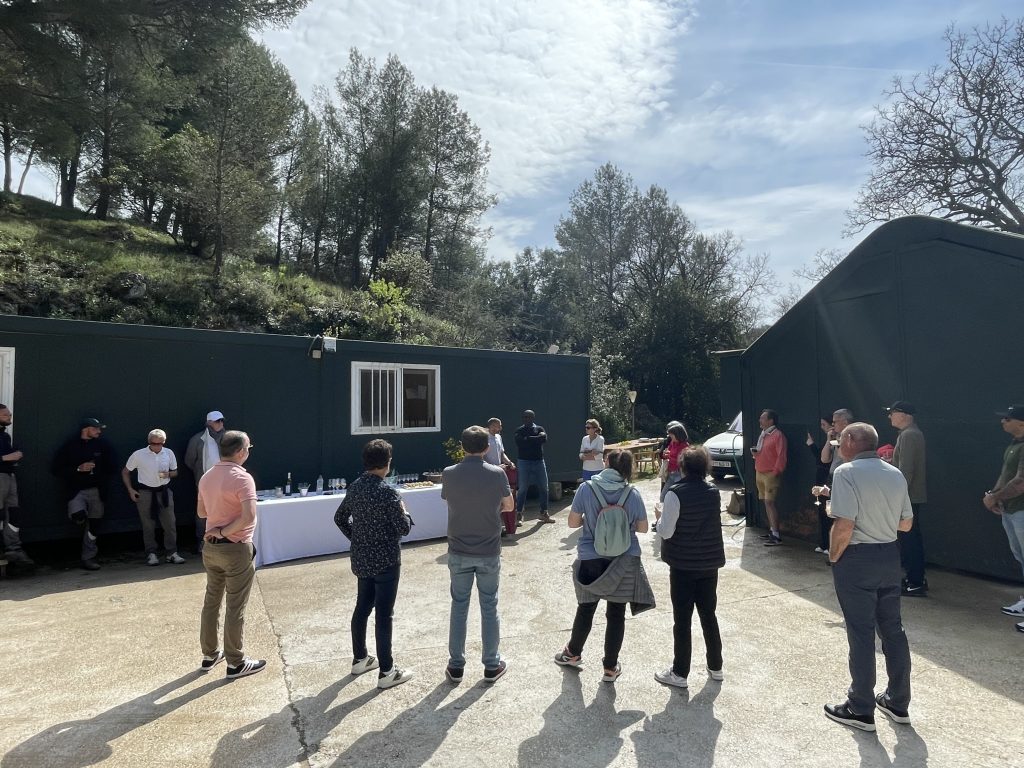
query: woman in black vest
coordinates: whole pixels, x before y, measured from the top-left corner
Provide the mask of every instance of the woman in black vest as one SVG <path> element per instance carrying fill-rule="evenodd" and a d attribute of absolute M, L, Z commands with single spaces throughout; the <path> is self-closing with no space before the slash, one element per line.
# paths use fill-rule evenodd
<path fill-rule="evenodd" d="M 674 658 L 672 666 L 664 672 L 656 673 L 654 678 L 665 685 L 686 688 L 691 661 L 691 623 L 694 606 L 698 612 L 707 650 L 707 668 L 711 679 L 719 681 L 723 679 L 722 643 L 716 615 L 718 570 L 726 564 L 721 529 L 721 501 L 718 489 L 706 480 L 709 466 L 709 456 L 704 446 L 692 446 L 685 449 L 679 461 L 683 478 L 668 489 L 658 525 L 658 535 L 663 539 L 661 557 L 670 566 L 670 583 L 674 622 Z"/>

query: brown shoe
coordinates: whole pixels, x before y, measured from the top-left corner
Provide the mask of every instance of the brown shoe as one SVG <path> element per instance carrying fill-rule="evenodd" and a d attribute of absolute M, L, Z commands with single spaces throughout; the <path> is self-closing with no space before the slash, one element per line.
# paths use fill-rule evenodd
<path fill-rule="evenodd" d="M 556 521 L 549 514 L 545 512 L 546 513 L 542 513 L 539 519 L 541 523 L 547 524 L 550 523 L 552 524 Z"/>

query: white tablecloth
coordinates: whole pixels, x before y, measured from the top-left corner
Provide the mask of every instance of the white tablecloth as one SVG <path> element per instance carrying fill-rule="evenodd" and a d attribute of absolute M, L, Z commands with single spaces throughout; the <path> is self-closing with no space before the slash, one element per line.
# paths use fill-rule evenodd
<path fill-rule="evenodd" d="M 293 497 L 259 501 L 257 507 L 258 523 L 254 537 L 257 567 L 282 561 L 345 552 L 350 549 L 350 542 L 334 524 L 334 515 L 343 497 L 344 493 L 324 496 Z M 403 541 L 410 541 L 447 537 L 447 506 L 440 496 L 440 485 L 431 488 L 398 490 L 414 523 L 410 533 Z"/>

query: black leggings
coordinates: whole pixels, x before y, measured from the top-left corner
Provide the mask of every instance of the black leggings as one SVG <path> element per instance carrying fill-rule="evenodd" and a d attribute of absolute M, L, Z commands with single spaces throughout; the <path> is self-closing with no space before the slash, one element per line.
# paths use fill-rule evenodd
<path fill-rule="evenodd" d="M 723 669 L 722 642 L 716 615 L 718 571 L 688 571 L 670 568 L 670 587 L 674 621 L 673 629 L 674 649 L 673 672 L 682 677 L 687 677 L 690 671 L 692 647 L 691 638 L 691 627 L 693 608 L 697 609 L 705 641 L 708 667 L 715 671 Z"/>
<path fill-rule="evenodd" d="M 603 666 L 610 670 L 616 667 L 624 636 L 626 603 L 607 602 L 606 615 L 607 624 L 605 636 Z M 571 655 L 580 656 L 593 625 L 593 621 L 599 602 L 579 603 L 572 628 L 572 632 L 567 648 Z M 580 561 L 580 565 L 578 577 L 581 584 L 589 584 L 599 577 L 611 563 L 610 559 L 599 558 Z"/>
<path fill-rule="evenodd" d="M 393 609 L 396 599 L 400 573 L 400 563 L 374 577 L 358 578 L 357 600 L 351 619 L 351 630 L 354 661 L 364 658 L 368 655 L 366 643 L 366 635 L 368 619 L 372 610 L 375 614 L 375 632 L 376 650 L 381 672 L 391 671 L 394 663 L 392 652 Z"/>

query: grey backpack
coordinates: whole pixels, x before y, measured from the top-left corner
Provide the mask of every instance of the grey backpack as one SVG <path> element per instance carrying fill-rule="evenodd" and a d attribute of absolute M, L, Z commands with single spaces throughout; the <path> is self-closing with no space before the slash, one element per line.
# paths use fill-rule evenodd
<path fill-rule="evenodd" d="M 626 552 L 630 547 L 632 539 L 629 517 L 623 505 L 633 489 L 628 484 L 616 503 L 609 504 L 595 483 L 587 481 L 599 505 L 598 518 L 593 528 L 594 546 L 598 556 L 613 558 Z"/>

